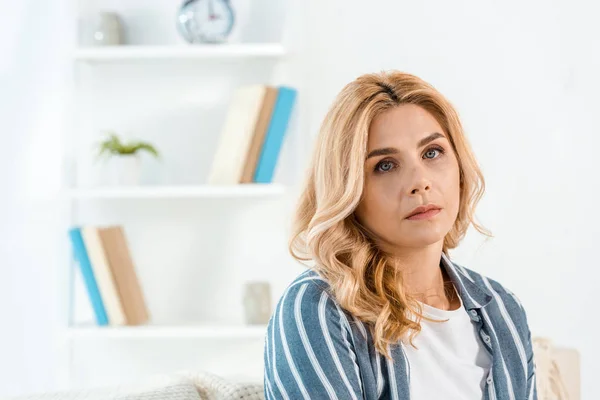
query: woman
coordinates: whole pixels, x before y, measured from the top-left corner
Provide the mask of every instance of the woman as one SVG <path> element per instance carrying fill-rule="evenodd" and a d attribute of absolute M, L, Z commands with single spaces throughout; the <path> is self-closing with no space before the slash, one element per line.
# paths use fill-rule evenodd
<path fill-rule="evenodd" d="M 323 122 L 306 184 L 297 212 L 296 228 L 290 244 L 291 254 L 300 261 L 312 261 L 309 269 L 294 279 L 280 298 L 269 323 L 265 344 L 265 395 L 267 399 L 394 399 L 402 400 L 495 399 L 520 400 L 537 398 L 531 337 L 524 309 L 516 296 L 499 283 L 451 261 L 448 252 L 459 244 L 470 224 L 484 234 L 488 233 L 474 221 L 474 208 L 484 192 L 484 180 L 465 137 L 457 114 L 447 99 L 419 77 L 399 72 L 364 75 L 344 87 Z"/>

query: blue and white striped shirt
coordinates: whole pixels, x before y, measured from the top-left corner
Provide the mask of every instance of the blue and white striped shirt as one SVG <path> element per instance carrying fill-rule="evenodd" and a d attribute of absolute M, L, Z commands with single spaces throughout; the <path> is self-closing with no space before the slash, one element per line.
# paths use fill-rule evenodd
<path fill-rule="evenodd" d="M 264 383 L 266 399 L 378 399 L 409 400 L 410 366 L 404 352 L 405 343 L 399 342 L 390 348 L 393 361 L 376 352 L 370 331 L 365 324 L 340 307 L 328 289 L 328 284 L 314 270 L 307 270 L 298 276 L 286 289 L 279 300 L 269 322 L 264 347 Z M 492 358 L 492 363 L 481 398 L 488 400 L 537 400 L 534 363 L 530 332 L 525 311 L 517 297 L 497 282 L 450 261 L 443 253 L 440 264 L 444 267 L 462 299 L 463 304 Z"/>

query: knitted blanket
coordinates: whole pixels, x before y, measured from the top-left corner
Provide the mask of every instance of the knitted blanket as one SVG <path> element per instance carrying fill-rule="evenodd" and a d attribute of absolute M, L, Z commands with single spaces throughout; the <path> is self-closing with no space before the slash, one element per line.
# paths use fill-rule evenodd
<path fill-rule="evenodd" d="M 252 400 L 264 400 L 262 383 L 242 383 L 230 381 L 216 375 L 205 372 L 182 371 L 173 374 L 153 376 L 134 383 L 123 385 L 91 388 L 57 392 L 39 393 L 23 396 L 6 398 L 2 400 L 223 400 L 227 399 Z"/>

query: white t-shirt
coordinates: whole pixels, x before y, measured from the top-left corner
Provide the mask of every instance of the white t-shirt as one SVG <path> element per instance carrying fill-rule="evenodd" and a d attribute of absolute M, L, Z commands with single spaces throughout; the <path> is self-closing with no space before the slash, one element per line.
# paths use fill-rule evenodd
<path fill-rule="evenodd" d="M 447 400 L 482 399 L 485 385 L 485 380 L 491 365 L 491 357 L 480 340 L 476 329 L 463 305 L 461 299 L 461 306 L 456 310 L 448 311 L 437 309 L 421 302 L 424 315 L 437 320 L 449 319 L 445 322 L 432 322 L 422 319 L 421 323 L 422 329 L 413 342 L 418 349 L 413 348 L 408 342 L 405 348 L 410 368 L 410 394 L 411 400 L 421 400 L 442 399 Z"/>

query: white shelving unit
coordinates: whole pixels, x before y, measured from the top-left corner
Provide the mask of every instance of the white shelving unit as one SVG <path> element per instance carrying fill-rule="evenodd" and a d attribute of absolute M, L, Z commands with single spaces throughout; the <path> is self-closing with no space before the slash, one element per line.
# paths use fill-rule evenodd
<path fill-rule="evenodd" d="M 158 326 L 146 325 L 148 326 L 132 327 L 128 326 L 120 327 L 81 326 L 68 329 L 68 335 L 70 339 L 97 339 L 118 338 L 122 339 L 127 338 L 132 339 L 143 338 L 166 339 L 188 338 L 209 339 L 259 339 L 264 338 L 267 327 L 266 325 L 246 326 L 221 326 L 217 325 L 197 326 Z"/>
<path fill-rule="evenodd" d="M 78 61 L 91 62 L 117 62 L 125 60 L 165 60 L 169 61 L 180 60 L 237 58 L 280 58 L 286 56 L 286 49 L 279 43 L 249 43 L 247 44 L 203 45 L 191 46 L 187 45 L 177 46 L 108 46 L 104 48 L 78 48 L 74 54 L 74 59 Z"/>
<path fill-rule="evenodd" d="M 240 258 L 247 258 L 252 246 L 244 243 L 232 252 L 222 243 L 230 236 L 233 225 L 245 221 L 242 217 L 254 216 L 262 200 L 268 201 L 268 208 L 288 192 L 284 183 L 219 186 L 205 184 L 193 172 L 209 165 L 198 161 L 215 154 L 203 148 L 215 146 L 229 94 L 236 85 L 250 83 L 291 84 L 287 78 L 272 74 L 279 62 L 288 61 L 288 48 L 273 33 L 275 29 L 265 29 L 265 40 L 248 43 L 235 42 L 218 45 L 191 45 L 178 43 L 171 31 L 166 32 L 166 43 L 151 43 L 158 35 L 153 31 L 148 39 L 140 35 L 140 18 L 131 37 L 139 41 L 120 46 L 90 47 L 77 43 L 72 52 L 76 96 L 74 107 L 74 126 L 67 164 L 74 167 L 66 173 L 67 186 L 63 197 L 69 204 L 72 224 L 86 225 L 87 218 L 97 207 L 100 211 L 88 219 L 97 225 L 106 219 L 114 223 L 140 209 L 150 213 L 147 232 L 139 220 L 137 233 L 143 232 L 143 242 L 154 233 L 165 229 L 168 242 L 148 243 L 149 251 L 154 253 L 140 262 L 133 256 L 138 273 L 155 274 L 142 287 L 148 300 L 157 308 L 158 322 L 151 311 L 151 324 L 141 326 L 103 326 L 76 324 L 61 330 L 65 351 L 62 387 L 70 388 L 75 368 L 76 348 L 95 349 L 96 343 L 145 342 L 149 339 L 157 347 L 187 339 L 205 343 L 227 340 L 239 346 L 243 342 L 262 343 L 266 330 L 266 325 L 242 325 L 239 312 L 220 320 L 191 301 L 179 301 L 178 294 L 189 295 L 195 276 L 203 276 L 196 270 L 207 263 L 194 260 L 193 255 L 222 250 L 224 263 L 211 269 L 220 279 L 231 280 L 231 286 L 241 283 L 230 273 L 236 262 L 230 255 L 240 250 Z M 131 127 L 151 137 L 150 141 L 160 142 L 158 148 L 176 153 L 171 141 L 191 139 L 178 146 L 189 153 L 170 157 L 170 162 L 177 167 L 169 172 L 178 179 L 150 185 L 117 187 L 89 185 L 84 181 L 88 170 L 79 168 L 80 161 L 88 162 L 81 151 L 89 151 L 90 137 L 105 127 Z M 158 15 L 177 6 L 169 2 L 132 0 L 137 6 L 109 0 L 78 1 L 77 8 L 84 8 L 83 15 L 89 16 L 107 6 L 126 15 L 149 6 Z M 226 298 L 218 299 L 220 283 L 211 275 L 205 281 L 198 279 L 198 300 L 208 311 L 223 302 L 231 309 L 236 302 L 229 299 L 231 292 L 222 293 Z M 161 269 L 182 273 L 182 288 L 177 287 Z M 187 222 L 187 211 L 200 213 L 190 216 L 188 225 L 181 227 L 183 239 L 169 237 L 179 224 Z M 176 246 L 182 242 L 191 265 L 187 269 Z M 77 267 L 71 259 L 68 289 L 65 293 L 73 290 L 73 272 Z M 163 296 L 159 292 L 161 278 L 170 293 Z M 202 317 L 181 320 L 196 310 Z M 210 242 L 187 243 L 189 236 Z M 242 74 L 230 77 L 233 68 L 241 68 Z M 275 11 L 285 8 L 278 2 L 272 2 Z M 166 261 L 168 251 L 174 252 L 175 259 Z M 164 305 L 173 301 L 174 314 Z M 216 75 L 214 79 L 205 71 L 211 67 Z M 189 156 L 191 148 L 198 148 L 197 155 Z M 295 152 L 301 155 L 305 148 L 296 146 Z M 220 201 L 226 199 L 240 200 L 232 204 Z M 267 0 L 252 6 L 269 6 Z M 160 102 L 163 95 L 174 101 Z M 144 122 L 156 118 L 155 126 Z M 119 353 L 119 366 L 126 355 Z M 69 322 L 74 310 L 69 305 Z M 210 295 L 203 294 L 203 289 L 212 290 Z M 182 199 L 191 199 L 186 203 L 174 202 Z M 194 117 L 195 108 L 203 115 Z M 174 220 L 167 219 L 169 213 L 174 213 Z M 244 241 L 256 235 L 245 234 Z M 280 158 L 278 162 L 289 163 L 288 159 Z M 201 123 L 197 129 L 190 123 Z M 83 18 L 79 10 L 73 14 Z"/>
<path fill-rule="evenodd" d="M 241 185 L 222 186 L 214 185 L 197 185 L 161 186 L 119 187 L 83 189 L 73 189 L 68 191 L 68 195 L 72 200 L 81 199 L 160 199 L 196 198 L 198 199 L 207 198 L 250 198 L 273 197 L 282 195 L 285 191 L 285 187 L 280 184 L 245 184 Z"/>

